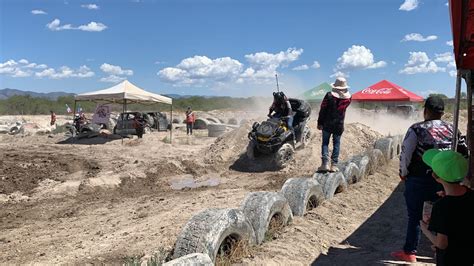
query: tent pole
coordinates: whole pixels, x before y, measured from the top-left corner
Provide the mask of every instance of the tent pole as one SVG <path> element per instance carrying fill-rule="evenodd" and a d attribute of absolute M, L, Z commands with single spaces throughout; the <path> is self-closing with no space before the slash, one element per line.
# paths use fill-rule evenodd
<path fill-rule="evenodd" d="M 121 130 L 122 128 L 121 133 L 122 144 L 123 146 L 123 138 L 124 122 L 124 116 L 126 108 L 126 99 L 124 99 L 123 106 L 123 108 L 121 118 L 122 123 L 121 124 Z"/>
<path fill-rule="evenodd" d="M 171 121 L 170 126 L 171 124 L 170 133 L 170 143 L 172 146 L 172 137 L 173 125 L 172 120 L 173 122 L 173 106 L 171 103 L 171 108 L 170 123 Z"/>
<path fill-rule="evenodd" d="M 457 72 L 456 89 L 455 96 L 454 117 L 454 121 L 453 140 L 453 144 L 451 149 L 454 151 L 458 150 L 457 149 L 458 139 L 458 129 L 459 117 L 460 101 L 460 97 L 461 85 L 462 75 L 461 70 L 458 70 Z"/>
<path fill-rule="evenodd" d="M 73 134 L 73 137 L 75 137 L 75 133 L 74 135 L 75 129 L 75 124 L 74 122 L 76 121 L 74 121 L 76 113 L 76 105 L 77 101 L 75 98 L 74 102 L 74 106 L 73 109 L 74 107 L 73 114 L 73 126 L 72 124 L 73 128 L 72 130 Z"/>
<path fill-rule="evenodd" d="M 77 100 L 74 100 L 74 105 L 73 116 L 73 120 L 74 120 L 76 112 L 76 106 Z"/>

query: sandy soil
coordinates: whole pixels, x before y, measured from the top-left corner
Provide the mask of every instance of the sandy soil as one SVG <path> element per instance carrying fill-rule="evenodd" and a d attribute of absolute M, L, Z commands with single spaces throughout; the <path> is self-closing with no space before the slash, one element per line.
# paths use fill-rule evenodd
<path fill-rule="evenodd" d="M 252 121 L 218 138 L 209 138 L 206 131 L 198 131 L 190 138 L 182 130 L 174 131 L 172 146 L 166 142 L 168 134 L 162 132 L 145 135 L 143 140 L 131 139 L 118 140 L 103 138 L 86 139 L 73 144 L 61 135 L 44 136 L 0 135 L 0 263 L 26 264 L 31 263 L 122 263 L 125 258 L 136 257 L 170 251 L 182 227 L 193 214 L 210 207 L 238 207 L 248 191 L 278 191 L 287 178 L 311 175 L 319 164 L 321 137 L 312 119 L 311 126 L 314 134 L 309 147 L 297 151 L 296 159 L 291 166 L 282 170 L 273 169 L 262 163 L 248 161 L 243 154 L 248 141 L 247 134 Z M 314 262 L 323 264 L 339 260 L 343 264 L 366 256 L 365 264 L 388 259 L 387 252 L 401 245 L 406 215 L 400 195 L 395 161 L 387 169 L 352 187 L 308 214 L 305 218 L 299 218 L 276 239 L 257 248 L 253 259 L 244 259 L 249 264 L 292 262 L 306 264 Z M 368 149 L 381 134 L 353 120 L 347 126 L 342 141 L 341 160 Z M 184 185 L 194 187 L 180 189 Z"/>

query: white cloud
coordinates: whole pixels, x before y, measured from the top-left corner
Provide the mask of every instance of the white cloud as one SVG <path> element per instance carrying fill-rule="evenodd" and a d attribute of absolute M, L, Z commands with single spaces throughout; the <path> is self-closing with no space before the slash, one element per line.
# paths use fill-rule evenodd
<path fill-rule="evenodd" d="M 12 60 L 11 59 L 3 63 L 0 63 L 0 74 L 6 75 L 12 77 L 26 77 L 31 76 L 34 74 L 34 70 L 37 69 L 43 69 L 47 67 L 44 63 L 39 65 L 35 63 L 31 63 L 26 59 L 22 59 L 18 61 Z"/>
<path fill-rule="evenodd" d="M 84 65 L 75 70 L 68 67 L 67 66 L 63 66 L 56 70 L 52 68 L 48 68 L 40 72 L 35 73 L 35 76 L 39 78 L 61 79 L 68 78 L 86 78 L 91 77 L 95 75 L 95 73 L 91 71 L 91 69 Z"/>
<path fill-rule="evenodd" d="M 69 30 L 74 29 L 71 25 L 72 24 L 68 24 L 60 26 L 60 20 L 58 19 L 54 19 L 54 20 L 46 25 L 48 29 L 52 30 L 53 31 Z"/>
<path fill-rule="evenodd" d="M 449 46 L 453 47 L 453 41 L 451 40 L 449 41 L 448 41 L 445 43 Z"/>
<path fill-rule="evenodd" d="M 419 3 L 418 4 L 418 0 L 405 0 L 403 4 L 399 7 L 399 10 L 406 11 L 411 11 L 417 8 Z"/>
<path fill-rule="evenodd" d="M 98 10 L 99 8 L 99 6 L 95 4 L 85 4 L 81 5 L 81 7 L 91 10 Z"/>
<path fill-rule="evenodd" d="M 341 77 L 348 78 L 349 76 L 349 74 L 339 71 L 337 71 L 333 74 L 329 76 L 332 78 L 334 78 Z"/>
<path fill-rule="evenodd" d="M 259 53 L 245 55 L 246 60 L 249 62 L 250 66 L 240 75 L 243 80 L 250 80 L 259 83 L 264 83 L 273 82 L 274 77 L 277 72 L 278 68 L 283 67 L 287 67 L 290 63 L 295 61 L 299 59 L 300 55 L 303 53 L 303 49 L 289 48 L 285 51 L 281 51 L 278 53 L 274 54 L 266 52 L 257 52 Z"/>
<path fill-rule="evenodd" d="M 309 68 L 309 66 L 305 64 L 303 65 L 301 65 L 293 68 L 292 70 L 299 71 L 308 70 Z"/>
<path fill-rule="evenodd" d="M 125 77 L 113 75 L 109 75 L 109 76 L 101 78 L 100 81 L 103 82 L 118 83 L 126 79 Z"/>
<path fill-rule="evenodd" d="M 290 63 L 296 61 L 303 52 L 303 49 L 289 48 L 285 51 L 281 51 L 278 53 L 274 54 L 266 52 L 257 52 L 259 53 L 245 55 L 245 57 L 250 64 L 253 68 L 258 70 L 265 69 L 275 69 L 281 66 L 286 66 Z"/>
<path fill-rule="evenodd" d="M 367 48 L 363 46 L 354 45 L 344 52 L 342 56 L 338 58 L 335 70 L 334 71 L 346 72 L 355 69 L 373 69 L 387 66 L 385 61 L 374 62 L 374 56 L 371 51 Z"/>
<path fill-rule="evenodd" d="M 437 62 L 443 62 L 447 63 L 454 62 L 454 56 L 452 52 L 447 52 L 445 53 L 439 54 L 435 54 L 435 58 L 434 61 Z"/>
<path fill-rule="evenodd" d="M 122 69 L 122 67 L 116 65 L 112 65 L 107 63 L 103 63 L 100 67 L 101 70 L 105 73 L 109 75 L 109 76 L 101 78 L 100 81 L 105 82 L 117 83 L 127 78 L 124 76 L 129 76 L 133 75 L 133 70 Z"/>
<path fill-rule="evenodd" d="M 320 63 L 318 61 L 314 61 L 312 65 L 311 64 L 311 68 L 316 69 L 320 68 Z"/>
<path fill-rule="evenodd" d="M 9 60 L 3 63 L 0 63 L 0 75 L 6 75 L 17 78 L 18 77 L 26 77 L 31 76 L 32 73 L 24 68 L 24 62 L 25 62 L 22 58 L 23 63 L 17 62 L 14 60 Z"/>
<path fill-rule="evenodd" d="M 34 15 L 46 15 L 47 13 L 45 11 L 41 10 L 33 10 L 30 12 Z"/>
<path fill-rule="evenodd" d="M 449 6 L 449 2 L 446 2 L 445 5 L 448 6 Z"/>
<path fill-rule="evenodd" d="M 113 65 L 106 63 L 105 63 L 101 65 L 100 69 L 104 72 L 111 75 L 125 75 L 129 76 L 133 75 L 133 70 L 129 70 L 123 69 L 119 66 Z"/>
<path fill-rule="evenodd" d="M 205 56 L 195 56 L 184 59 L 175 67 L 168 67 L 161 70 L 157 73 L 161 80 L 165 82 L 181 84 L 186 84 L 203 83 L 215 81 L 217 82 L 222 81 L 232 81 L 237 79 L 241 73 L 244 66 L 238 61 L 229 57 L 211 59 Z"/>
<path fill-rule="evenodd" d="M 101 23 L 93 22 L 88 23 L 90 24 L 84 25 L 80 25 L 80 26 L 76 28 L 83 31 L 96 32 L 100 32 L 108 28 L 107 27 L 107 26 Z"/>
<path fill-rule="evenodd" d="M 28 77 L 32 75 L 31 72 L 24 71 L 20 69 L 16 69 L 16 70 L 13 74 L 12 72 L 12 77 Z"/>
<path fill-rule="evenodd" d="M 316 69 L 320 68 L 320 65 L 318 61 L 314 61 L 312 65 L 310 66 L 309 66 L 306 64 L 305 64 L 292 68 L 292 70 L 297 71 L 302 71 L 307 70 L 311 68 Z"/>
<path fill-rule="evenodd" d="M 403 39 L 402 40 L 403 42 L 412 41 L 423 42 L 436 40 L 438 37 L 435 35 L 430 35 L 425 37 L 422 35 L 418 33 L 412 33 L 405 35 Z"/>
<path fill-rule="evenodd" d="M 238 83 L 253 82 L 258 84 L 263 83 L 273 82 L 274 76 L 277 72 L 278 68 L 286 67 L 292 62 L 296 61 L 302 53 L 303 49 L 291 48 L 274 54 L 266 52 L 261 52 L 244 55 L 249 65 L 244 68 L 244 64 L 233 58 L 227 57 L 212 59 L 205 56 L 196 56 L 183 59 L 179 64 L 174 67 L 168 67 L 160 70 L 157 74 L 162 81 L 179 85 L 187 85 L 191 84 L 198 85 L 211 84 L 219 86 L 226 82 L 234 82 Z"/>
<path fill-rule="evenodd" d="M 445 68 L 439 67 L 438 66 L 435 62 L 431 60 L 425 52 L 410 52 L 410 56 L 408 61 L 406 65 L 405 63 L 405 68 L 399 71 L 399 73 L 409 75 L 421 73 L 430 73 L 445 72 L 446 70 Z"/>
<path fill-rule="evenodd" d="M 79 30 L 91 32 L 99 32 L 104 30 L 108 28 L 107 26 L 101 23 L 93 22 L 91 22 L 86 25 L 81 25 L 77 27 L 75 27 L 70 24 L 61 25 L 60 21 L 59 19 L 55 19 L 45 26 L 49 29 L 53 31 L 72 30 Z"/>

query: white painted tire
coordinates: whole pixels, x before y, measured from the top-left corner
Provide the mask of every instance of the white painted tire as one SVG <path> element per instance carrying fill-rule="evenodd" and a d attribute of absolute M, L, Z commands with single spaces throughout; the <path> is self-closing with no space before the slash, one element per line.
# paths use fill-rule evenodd
<path fill-rule="evenodd" d="M 261 244 L 265 239 L 265 234 L 267 233 L 270 222 L 276 215 L 280 222 L 285 226 L 293 220 L 292 212 L 287 200 L 280 192 L 267 192 L 263 191 L 261 192 L 253 192 L 247 195 L 243 203 L 241 208 L 254 229 L 257 244 Z"/>
<path fill-rule="evenodd" d="M 336 193 L 338 193 L 342 192 L 347 189 L 347 183 L 344 176 L 341 172 L 337 172 L 333 173 L 317 173 L 313 176 L 318 182 L 321 186 L 326 199 L 332 199 Z"/>
<path fill-rule="evenodd" d="M 256 244 L 255 238 L 255 234 L 252 226 L 242 211 L 235 209 L 207 209 L 193 216 L 187 223 L 182 230 L 176 242 L 174 251 L 173 258 L 177 258 L 194 253 L 202 253 L 208 255 L 214 263 L 222 243 L 229 237 L 245 241 L 250 245 Z"/>
<path fill-rule="evenodd" d="M 308 210 L 316 207 L 325 199 L 323 191 L 321 186 L 316 179 L 302 177 L 304 178 L 291 178 L 286 181 L 281 190 L 281 192 L 287 200 L 290 207 L 294 216 L 303 216 Z"/>
<path fill-rule="evenodd" d="M 200 253 L 194 253 L 187 255 L 170 261 L 161 265 L 164 266 L 175 266 L 190 265 L 209 266 L 213 266 L 214 264 L 212 260 L 210 259 L 209 255 Z"/>
<path fill-rule="evenodd" d="M 349 160 L 357 165 L 359 169 L 359 179 L 356 181 L 359 181 L 363 179 L 369 175 L 371 165 L 369 164 L 371 163 L 370 158 L 369 156 L 362 154 L 363 155 L 358 155 L 353 157 Z"/>
<path fill-rule="evenodd" d="M 379 149 L 383 154 L 384 156 L 386 161 L 389 161 L 393 159 L 394 158 L 394 154 L 393 139 L 391 138 L 383 138 L 376 141 L 374 147 L 375 149 Z"/>
<path fill-rule="evenodd" d="M 346 162 L 348 163 L 342 164 L 340 171 L 343 174 L 347 184 L 349 185 L 355 183 L 359 180 L 360 180 L 360 171 L 358 166 L 353 162 Z"/>
<path fill-rule="evenodd" d="M 378 149 L 373 149 L 373 150 L 369 152 L 369 154 L 371 162 L 372 167 L 370 169 L 369 174 L 373 174 L 381 167 L 386 164 L 385 158 L 382 152 Z"/>

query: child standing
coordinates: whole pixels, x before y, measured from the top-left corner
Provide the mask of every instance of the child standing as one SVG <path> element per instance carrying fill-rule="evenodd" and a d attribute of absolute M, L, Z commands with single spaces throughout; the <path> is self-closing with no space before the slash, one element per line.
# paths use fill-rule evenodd
<path fill-rule="evenodd" d="M 468 161 L 459 153 L 452 151 L 443 151 L 432 149 L 425 152 L 423 156 L 423 161 L 433 169 L 432 177 L 445 188 L 445 196 L 434 203 L 429 224 L 420 221 L 421 230 L 429 240 L 433 243 L 436 248 L 436 257 L 437 265 L 468 265 L 472 266 L 474 263 L 474 217 L 471 213 L 474 205 L 474 192 L 468 188 L 460 184 L 468 172 Z"/>

